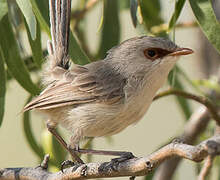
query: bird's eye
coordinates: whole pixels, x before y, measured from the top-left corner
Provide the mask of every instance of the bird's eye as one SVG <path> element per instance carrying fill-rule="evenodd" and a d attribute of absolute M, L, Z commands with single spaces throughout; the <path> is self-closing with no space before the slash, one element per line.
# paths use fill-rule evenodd
<path fill-rule="evenodd" d="M 161 58 L 165 56 L 171 52 L 164 49 L 156 48 L 147 48 L 149 49 L 145 49 L 143 52 L 146 58 L 151 60 L 152 61 L 157 60 L 155 59 Z"/>
<path fill-rule="evenodd" d="M 148 50 L 147 52 L 148 56 L 152 57 L 152 59 L 155 55 L 156 57 L 156 51 L 154 50 Z"/>
<path fill-rule="evenodd" d="M 155 60 L 158 56 L 158 53 L 156 49 L 147 49 L 143 51 L 145 52 L 144 53 L 145 57 L 151 60 Z"/>

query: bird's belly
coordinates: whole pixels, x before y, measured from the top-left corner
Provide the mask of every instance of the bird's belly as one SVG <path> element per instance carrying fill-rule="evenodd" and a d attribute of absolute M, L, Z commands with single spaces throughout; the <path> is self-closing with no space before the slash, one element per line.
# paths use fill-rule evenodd
<path fill-rule="evenodd" d="M 97 103 L 81 106 L 74 108 L 68 113 L 69 117 L 62 121 L 61 125 L 67 129 L 73 132 L 79 132 L 83 135 L 81 136 L 92 137 L 109 136 L 120 132 L 128 126 L 140 120 L 148 109 L 150 103 L 147 101 L 150 101 L 149 98 L 144 101 L 144 103 L 136 102 L 138 99 L 134 102 L 132 99 L 129 103 L 112 105 L 102 105 Z"/>

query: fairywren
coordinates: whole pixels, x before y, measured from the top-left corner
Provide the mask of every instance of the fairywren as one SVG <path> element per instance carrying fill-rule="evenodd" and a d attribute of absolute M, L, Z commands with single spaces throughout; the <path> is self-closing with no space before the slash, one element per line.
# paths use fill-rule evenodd
<path fill-rule="evenodd" d="M 84 137 L 97 137 L 113 135 L 120 132 L 130 125 L 135 123 L 140 120 L 147 111 L 158 89 L 163 85 L 167 78 L 168 74 L 176 63 L 180 56 L 193 53 L 191 49 L 179 47 L 168 39 L 157 37 L 144 36 L 132 38 L 125 41 L 109 50 L 105 59 L 82 66 L 74 64 L 70 67 L 69 61 L 68 50 L 69 31 L 71 4 L 71 0 L 64 0 L 58 1 L 50 0 L 50 17 L 52 42 L 48 42 L 48 48 L 49 56 L 44 69 L 43 83 L 46 87 L 39 96 L 35 98 L 24 107 L 24 111 L 36 109 L 42 112 L 48 116 L 47 125 L 49 131 L 53 133 L 61 144 L 65 147 L 78 162 L 82 162 L 74 152 L 96 153 L 101 154 L 95 150 L 87 151 L 80 150 L 78 146 L 80 140 Z M 59 123 L 72 133 L 69 145 L 56 133 L 55 128 Z M 122 155 L 122 152 L 116 153 L 112 151 L 102 151 L 102 154 Z"/>

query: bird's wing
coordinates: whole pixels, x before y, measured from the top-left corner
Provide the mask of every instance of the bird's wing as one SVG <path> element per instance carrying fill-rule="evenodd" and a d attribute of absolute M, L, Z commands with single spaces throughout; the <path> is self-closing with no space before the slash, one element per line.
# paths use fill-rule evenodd
<path fill-rule="evenodd" d="M 106 82 L 107 81 L 102 81 L 94 75 L 91 75 L 86 67 L 76 65 L 71 71 L 67 71 L 62 79 L 58 80 L 54 82 L 45 89 L 40 95 L 35 98 L 24 107 L 24 112 L 33 109 L 48 109 L 60 107 L 70 105 L 77 105 L 85 103 L 93 102 L 97 101 L 105 103 L 111 103 L 119 101 L 123 95 L 121 87 L 123 86 L 115 85 L 113 87 L 112 83 Z"/>

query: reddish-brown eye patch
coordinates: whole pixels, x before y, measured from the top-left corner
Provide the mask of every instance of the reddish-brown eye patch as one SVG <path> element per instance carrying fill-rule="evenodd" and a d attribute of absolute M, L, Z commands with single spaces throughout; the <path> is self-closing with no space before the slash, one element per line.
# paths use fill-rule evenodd
<path fill-rule="evenodd" d="M 172 52 L 170 51 L 158 48 L 149 48 L 147 49 L 146 49 L 143 51 L 146 58 L 150 59 L 152 61 L 157 60 L 155 59 L 161 58 L 169 54 L 170 53 Z"/>

